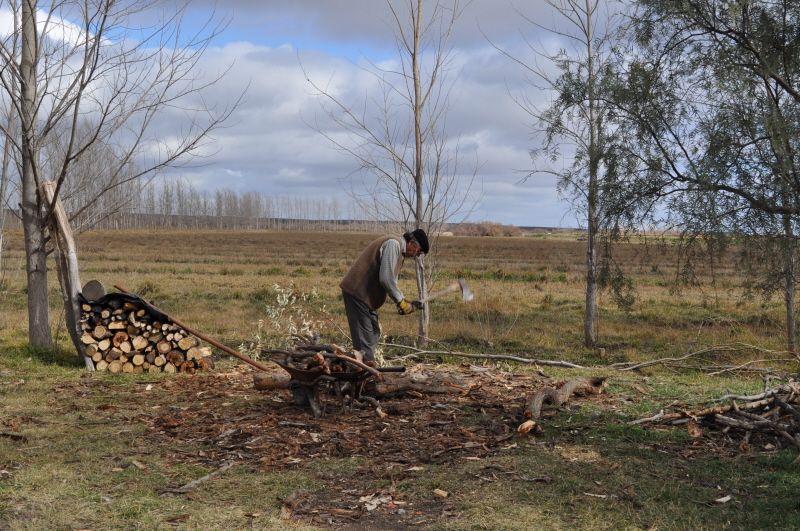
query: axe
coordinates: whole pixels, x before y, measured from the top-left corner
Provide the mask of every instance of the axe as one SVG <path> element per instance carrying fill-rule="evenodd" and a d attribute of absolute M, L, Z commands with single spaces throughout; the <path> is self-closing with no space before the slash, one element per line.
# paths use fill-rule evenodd
<path fill-rule="evenodd" d="M 463 278 L 461 278 L 446 287 L 438 291 L 429 294 L 426 299 L 418 302 L 416 309 L 420 309 L 423 305 L 432 301 L 444 295 L 454 292 L 460 291 L 462 300 L 466 302 L 473 300 L 474 294 L 469 288 Z"/>

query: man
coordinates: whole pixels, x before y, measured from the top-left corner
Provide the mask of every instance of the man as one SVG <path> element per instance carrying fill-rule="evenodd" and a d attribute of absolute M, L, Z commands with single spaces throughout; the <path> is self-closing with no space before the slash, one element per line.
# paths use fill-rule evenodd
<path fill-rule="evenodd" d="M 340 284 L 354 349 L 361 352 L 366 363 L 374 365 L 374 352 L 380 336 L 380 330 L 377 311 L 385 302 L 388 296 L 394 301 L 401 315 L 408 315 L 421 306 L 418 301 L 408 301 L 398 287 L 397 280 L 404 258 L 414 258 L 429 251 L 429 242 L 426 234 L 421 228 L 406 233 L 401 237 L 383 236 L 370 243 L 357 258 Z"/>

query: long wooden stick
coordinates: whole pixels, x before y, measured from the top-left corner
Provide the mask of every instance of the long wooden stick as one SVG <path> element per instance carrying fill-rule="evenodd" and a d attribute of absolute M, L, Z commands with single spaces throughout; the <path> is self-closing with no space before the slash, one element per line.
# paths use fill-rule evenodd
<path fill-rule="evenodd" d="M 193 335 L 221 350 L 262 371 L 270 371 L 269 367 L 254 360 L 253 359 L 234 350 L 206 335 L 194 329 L 151 304 L 153 308 L 162 313 L 174 323 Z M 114 285 L 114 287 L 123 293 L 132 295 L 133 294 L 123 287 L 119 285 Z"/>
<path fill-rule="evenodd" d="M 526 358 L 515 356 L 502 354 L 498 355 L 486 354 L 475 354 L 456 351 L 433 351 L 420 349 L 412 346 L 389 343 L 382 343 L 382 345 L 407 349 L 413 351 L 415 355 L 435 355 L 439 356 L 443 355 L 466 358 L 511 361 L 528 364 L 536 364 L 546 366 L 551 366 L 580 369 L 585 367 L 570 362 L 559 360 L 549 360 Z"/>
<path fill-rule="evenodd" d="M 209 473 L 178 488 L 172 489 L 164 489 L 162 492 L 166 494 L 184 494 L 188 493 L 202 483 L 219 475 L 225 472 L 236 464 L 235 462 L 227 462 L 216 470 Z"/>

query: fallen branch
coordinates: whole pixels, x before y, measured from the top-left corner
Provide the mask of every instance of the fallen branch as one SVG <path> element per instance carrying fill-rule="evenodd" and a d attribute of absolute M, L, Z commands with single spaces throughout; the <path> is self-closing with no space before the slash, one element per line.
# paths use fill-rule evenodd
<path fill-rule="evenodd" d="M 198 485 L 223 473 L 233 467 L 237 463 L 233 462 L 228 462 L 216 470 L 211 472 L 176 489 L 164 489 L 161 494 L 185 494 L 195 489 Z"/>
<path fill-rule="evenodd" d="M 759 372 L 766 370 L 771 372 L 773 370 L 769 368 L 751 368 L 748 366 L 758 363 L 769 362 L 767 361 L 776 362 L 783 362 L 796 361 L 792 358 L 783 358 L 779 359 L 766 359 L 752 360 L 742 364 L 735 366 L 724 367 L 714 372 L 709 373 L 709 376 L 719 375 L 728 372 L 732 372 L 742 370 L 756 370 Z"/>
<path fill-rule="evenodd" d="M 21 441 L 27 441 L 27 437 L 26 436 L 19 433 L 14 432 L 0 431 L 0 436 L 10 438 L 14 440 Z"/>
<path fill-rule="evenodd" d="M 605 386 L 605 377 L 597 377 L 589 379 L 577 379 L 568 381 L 558 388 L 552 387 L 548 387 L 541 389 L 534 394 L 527 402 L 525 413 L 526 418 L 536 421 L 541 417 L 542 406 L 546 403 L 559 407 L 565 404 L 574 395 L 600 394 Z"/>
<path fill-rule="evenodd" d="M 786 351 L 776 351 L 762 348 L 746 343 L 735 343 L 724 345 L 715 345 L 676 357 L 670 357 L 636 363 L 627 362 L 611 364 L 610 367 L 615 368 L 621 371 L 628 371 L 635 370 L 655 365 L 666 364 L 683 361 L 690 358 L 701 355 L 718 352 L 737 352 L 745 350 L 749 350 L 768 354 L 781 355 L 790 353 Z M 739 366 L 726 366 L 719 369 L 734 369 Z M 794 361 L 794 359 L 786 360 L 771 360 L 774 361 Z M 745 364 L 742 367 L 749 365 Z"/>
<path fill-rule="evenodd" d="M 424 356 L 450 356 L 477 359 L 485 359 L 499 361 L 511 361 L 521 363 L 539 365 L 581 369 L 586 367 L 562 360 L 550 360 L 527 358 L 504 354 L 499 355 L 468 353 L 457 351 L 446 350 L 436 351 L 420 349 L 412 346 L 389 343 L 380 343 L 385 346 L 400 348 L 411 350 L 417 355 Z"/>

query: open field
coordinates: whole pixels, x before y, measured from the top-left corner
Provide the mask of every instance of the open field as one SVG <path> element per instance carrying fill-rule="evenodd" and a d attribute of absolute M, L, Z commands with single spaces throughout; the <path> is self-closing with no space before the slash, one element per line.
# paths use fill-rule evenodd
<path fill-rule="evenodd" d="M 318 421 L 289 405 L 283 392 L 258 393 L 252 389 L 248 370 L 224 360 L 215 373 L 187 377 L 121 376 L 82 373 L 61 328 L 59 352 L 35 352 L 25 348 L 25 303 L 20 236 L 14 234 L 0 291 L 0 432 L 22 433 L 24 441 L 0 435 L 0 529 L 85 528 L 276 528 L 337 527 L 473 529 L 570 528 L 597 529 L 800 528 L 799 481 L 793 452 L 755 443 L 744 455 L 712 438 L 690 439 L 685 429 L 645 429 L 625 424 L 676 401 L 690 408 L 728 392 L 756 392 L 764 386 L 759 376 L 724 374 L 713 376 L 689 370 L 653 368 L 623 374 L 608 368 L 575 371 L 488 364 L 486 370 L 445 358 L 447 370 L 484 379 L 479 395 L 467 397 L 389 401 L 383 421 L 368 410 L 330 414 Z M 716 281 L 702 275 L 700 285 L 674 290 L 674 248 L 641 243 L 621 247 L 621 261 L 635 278 L 638 299 L 629 313 L 617 309 L 607 295 L 601 299 L 601 351 L 582 348 L 582 243 L 571 237 L 544 234 L 522 238 L 442 238 L 436 264 L 439 280 L 466 276 L 477 298 L 468 305 L 449 299 L 435 302 L 431 324 L 432 348 L 562 359 L 593 366 L 679 355 L 711 345 L 749 344 L 776 351 L 784 349 L 781 301 L 742 300 L 733 264 L 718 267 Z M 287 321 L 312 320 L 325 341 L 345 343 L 346 324 L 337 285 L 356 252 L 373 237 L 365 234 L 232 232 L 94 232 L 79 236 L 82 277 L 124 286 L 201 330 L 236 347 L 257 340 L 276 345 L 285 338 Z M 542 436 L 515 437 L 523 397 L 532 387 L 576 374 L 609 376 L 607 394 L 576 402 L 546 420 Z M 388 343 L 413 344 L 417 323 L 387 307 L 380 313 Z M 160 495 L 218 468 L 231 460 L 236 466 L 184 496 Z M 724 364 L 786 355 L 743 350 L 719 353 L 707 362 Z M 291 305 L 277 302 L 282 288 L 313 294 Z M 437 454 L 449 438 L 481 442 Z M 53 321 L 60 315 L 58 288 L 52 274 Z M 413 295 L 412 269 L 406 266 L 400 285 Z M 407 355 L 407 349 L 385 348 L 386 357 Z M 364 509 L 371 499 L 389 499 L 371 511 Z M 512 438 L 486 438 L 512 429 Z M 447 499 L 432 495 L 434 488 L 449 492 Z M 279 328 L 268 317 L 281 314 Z M 774 366 L 795 369 L 791 364 L 772 362 Z M 713 503 L 730 494 L 729 503 Z"/>

